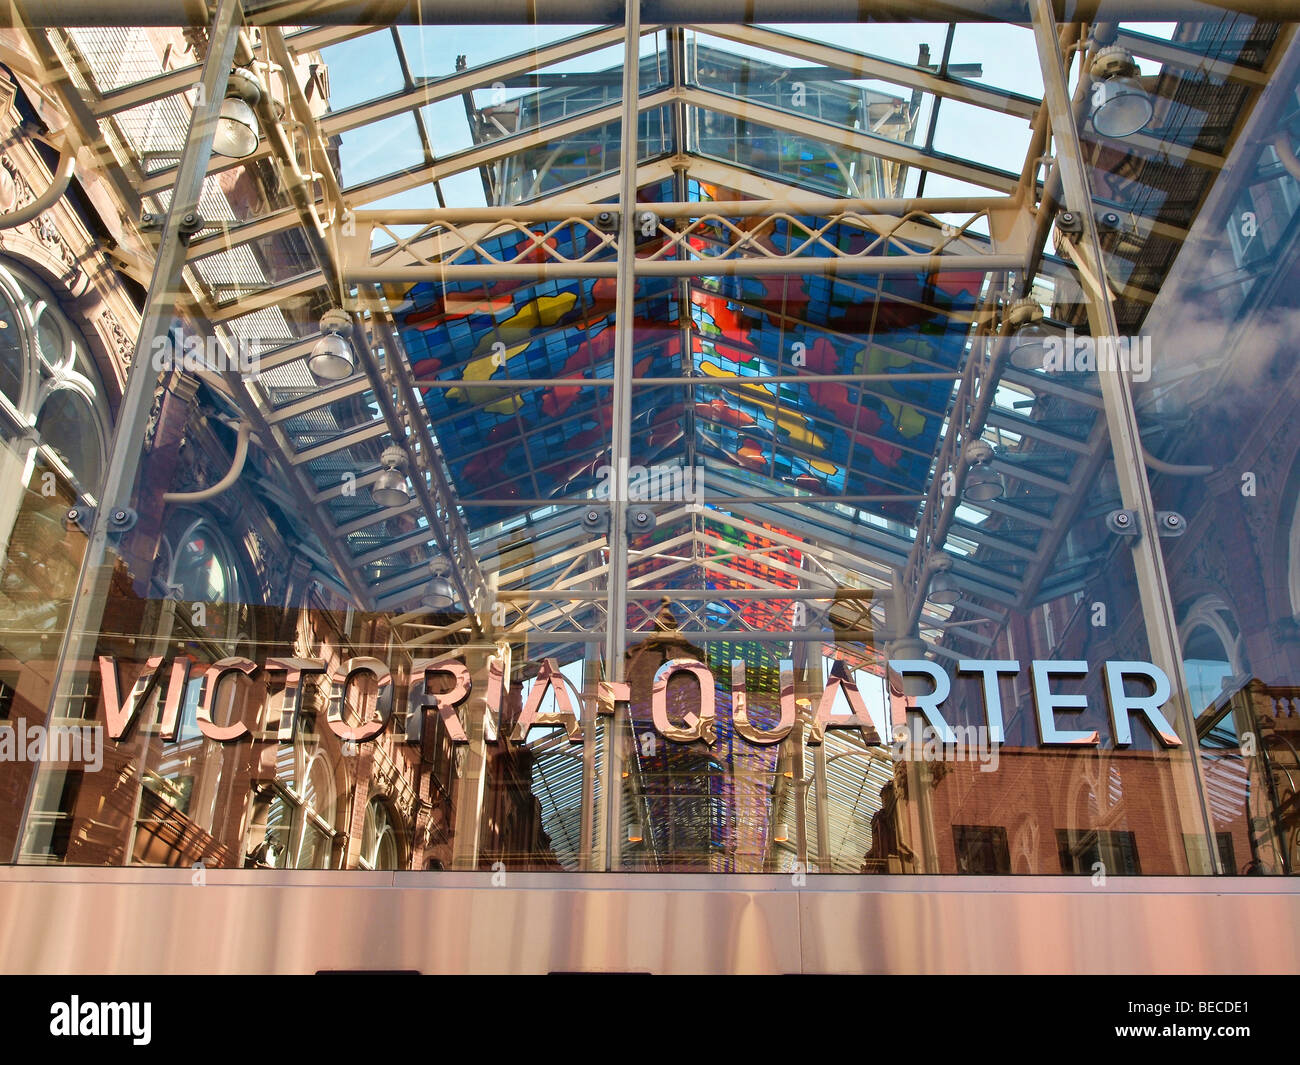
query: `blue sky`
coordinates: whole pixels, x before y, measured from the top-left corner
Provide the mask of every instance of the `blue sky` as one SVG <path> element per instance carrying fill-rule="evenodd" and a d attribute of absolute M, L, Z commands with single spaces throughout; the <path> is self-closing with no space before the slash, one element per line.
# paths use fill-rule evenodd
<path fill-rule="evenodd" d="M 544 46 L 596 27 L 570 26 L 403 27 L 398 30 L 414 77 L 443 77 L 454 72 L 457 55 L 466 55 L 470 68 Z M 934 133 L 936 151 L 1018 172 L 1031 132 L 1025 120 L 948 100 L 941 103 Z M 964 23 L 956 26 L 950 63 L 983 65 L 980 84 L 1040 98 L 1041 83 L 1031 30 L 1013 25 Z M 402 81 L 390 33 L 381 31 L 325 49 L 333 107 L 340 109 L 401 90 Z M 769 28 L 908 64 L 916 64 L 921 44 L 929 45 L 932 63 L 942 56 L 949 26 L 941 22 L 888 25 L 866 24 L 824 26 L 805 24 Z M 349 185 L 420 163 L 422 152 L 413 118 L 407 113 L 346 133 L 341 142 L 344 181 Z M 471 141 L 462 101 L 454 98 L 423 110 L 437 156 L 468 147 Z M 442 188 L 449 206 L 476 206 L 484 203 L 481 181 L 476 171 L 443 179 Z M 557 72 L 608 70 L 621 65 L 621 45 L 548 68 Z M 987 190 L 932 173 L 926 182 L 926 195 L 984 194 Z M 385 202 L 383 206 L 432 207 L 428 189 L 416 189 Z M 734 44 L 725 44 L 732 51 L 779 63 L 789 58 Z M 1173 24 L 1147 24 L 1139 28 L 1153 37 L 1168 37 Z M 918 140 L 923 140 L 931 119 L 928 97 L 920 114 Z M 910 96 L 910 91 L 878 81 L 863 81 L 858 84 Z M 492 89 L 475 93 L 479 105 L 491 102 Z M 655 48 L 655 38 L 642 38 L 642 54 Z M 523 94 L 523 89 L 497 90 L 506 99 Z M 1143 62 L 1146 73 L 1157 67 Z"/>

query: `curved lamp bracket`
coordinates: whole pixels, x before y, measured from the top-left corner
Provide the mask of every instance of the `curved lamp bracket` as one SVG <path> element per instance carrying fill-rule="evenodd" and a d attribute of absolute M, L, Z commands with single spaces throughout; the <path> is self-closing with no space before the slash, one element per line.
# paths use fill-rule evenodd
<path fill-rule="evenodd" d="M 29 222 L 54 205 L 65 194 L 75 170 L 76 162 L 75 155 L 70 151 L 66 151 L 61 157 L 50 185 L 31 202 L 8 213 L 0 214 L 0 229 L 11 228 Z"/>

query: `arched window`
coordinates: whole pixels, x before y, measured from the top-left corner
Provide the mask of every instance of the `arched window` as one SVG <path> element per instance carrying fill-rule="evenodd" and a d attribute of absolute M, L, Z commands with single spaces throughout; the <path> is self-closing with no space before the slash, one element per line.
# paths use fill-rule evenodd
<path fill-rule="evenodd" d="M 336 830 L 337 794 L 333 770 L 324 751 L 305 747 L 301 728 L 293 746 L 282 748 L 286 754 L 275 782 L 262 786 L 255 792 L 249 824 L 245 866 L 261 868 L 329 869 L 333 867 Z"/>
<path fill-rule="evenodd" d="M 159 542 L 152 580 L 156 598 L 173 600 L 177 606 L 170 622 L 172 633 L 208 644 L 212 659 L 238 653 L 240 645 L 247 639 L 247 611 L 239 599 L 241 581 L 236 552 L 224 534 L 201 512 L 182 509 L 170 514 Z M 201 735 L 197 722 L 197 709 L 202 681 L 201 671 L 192 675 L 182 707 L 179 737 L 182 741 L 197 741 Z M 177 758 L 184 760 L 185 752 L 178 752 Z M 173 767 L 165 766 L 164 775 Z"/>
<path fill-rule="evenodd" d="M 400 840 L 387 802 L 379 795 L 369 801 L 366 808 L 359 864 L 364 868 L 376 870 L 390 870 L 399 868 L 401 853 Z"/>
<path fill-rule="evenodd" d="M 24 391 L 29 375 L 29 353 L 25 344 L 21 324 L 22 320 L 20 306 L 4 286 L 0 286 L 0 392 L 16 410 L 22 410 L 31 404 L 25 400 Z"/>
<path fill-rule="evenodd" d="M 240 570 L 236 553 L 227 538 L 212 521 L 198 512 L 183 510 L 175 513 L 168 521 L 155 568 L 155 581 L 162 585 L 160 591 L 186 605 L 186 621 L 205 637 L 232 648 L 239 638 L 242 614 Z"/>
<path fill-rule="evenodd" d="M 324 752 L 317 751 L 308 763 L 300 789 L 301 804 L 297 813 L 300 822 L 295 868 L 329 869 L 332 864 L 335 806 L 336 797 L 333 775 Z"/>
<path fill-rule="evenodd" d="M 56 469 L 68 475 L 78 494 L 94 496 L 103 473 L 108 439 L 109 411 L 101 380 L 82 334 L 60 308 L 52 291 L 31 272 L 13 263 L 0 261 L 0 398 L 0 408 L 13 428 L 32 428 L 47 460 L 53 460 Z"/>
<path fill-rule="evenodd" d="M 1199 714 L 1209 707 L 1223 691 L 1227 682 L 1245 672 L 1244 652 L 1240 632 L 1226 603 L 1217 596 L 1203 596 L 1189 607 L 1179 628 L 1184 666 L 1194 713 Z M 1230 726 L 1232 720 L 1228 717 L 1224 726 Z"/>

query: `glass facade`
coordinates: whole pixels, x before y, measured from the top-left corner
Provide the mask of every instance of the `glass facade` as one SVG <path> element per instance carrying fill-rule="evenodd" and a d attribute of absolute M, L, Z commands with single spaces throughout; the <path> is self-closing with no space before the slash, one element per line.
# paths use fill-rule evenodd
<path fill-rule="evenodd" d="M 7 67 L 0 94 L 0 863 L 241 869 L 1111 876 L 1291 875 L 1300 861 L 1300 376 L 1293 355 L 1300 191 L 1300 53 L 1291 24 L 1191 5 L 1182 20 L 1084 24 L 982 22 L 671 26 L 253 26 L 223 0 L 211 26 L 17 26 L 0 32 Z"/>

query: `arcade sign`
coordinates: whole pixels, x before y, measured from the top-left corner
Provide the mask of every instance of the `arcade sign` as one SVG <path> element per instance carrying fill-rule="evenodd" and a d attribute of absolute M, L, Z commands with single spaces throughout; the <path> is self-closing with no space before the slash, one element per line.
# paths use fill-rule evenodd
<path fill-rule="evenodd" d="M 267 658 L 260 666 L 246 657 L 227 657 L 212 663 L 202 673 L 195 721 L 203 736 L 226 744 L 250 738 L 291 742 L 307 676 L 321 676 L 328 692 L 326 724 L 339 739 L 361 744 L 376 739 L 392 722 L 396 687 L 390 667 L 375 657 L 356 657 L 331 666 L 322 658 Z M 867 705 L 851 671 L 838 662 L 819 698 L 805 742 L 820 745 L 828 729 L 857 728 L 872 746 L 918 713 L 942 744 L 957 743 L 958 734 L 943 712 L 953 683 L 947 671 L 927 659 L 892 659 L 887 666 L 907 695 L 890 694 L 889 707 Z M 116 659 L 100 655 L 101 695 L 109 738 L 120 742 L 159 692 L 165 670 L 168 675 L 156 732 L 165 740 L 176 740 L 187 688 L 197 676 L 193 657 L 178 654 L 168 665 L 163 655 L 149 657 L 124 695 Z M 655 673 L 651 695 L 651 722 L 666 741 L 716 743 L 715 678 L 705 662 L 677 657 L 662 664 Z M 1165 748 L 1183 745 L 1162 709 L 1172 693 L 1167 675 L 1149 662 L 1112 660 L 1100 667 L 1115 747 L 1133 744 L 1132 719 L 1136 718 Z M 474 687 L 469 668 L 461 660 L 414 660 L 406 690 L 406 742 L 420 742 L 426 712 L 438 714 L 454 744 L 469 742 L 460 711 Z M 1063 683 L 1088 676 L 1091 667 L 1083 660 L 1033 660 L 1028 669 L 1041 747 L 1100 746 L 1099 730 L 1070 727 L 1068 716 L 1088 710 L 1086 694 L 1060 690 Z M 553 659 L 545 659 L 508 740 L 522 745 L 534 728 L 563 728 L 572 744 L 584 742 L 576 708 L 585 701 Z M 784 659 L 780 666 L 780 716 L 776 724 L 763 728 L 750 719 L 744 663 L 736 659 L 731 668 L 732 721 L 735 732 L 754 746 L 779 743 L 793 730 L 802 699 L 796 699 L 794 663 Z M 961 660 L 955 672 L 979 677 L 988 742 L 1001 745 L 1006 738 L 999 680 L 1024 672 L 1014 660 Z M 258 734 L 242 718 L 218 725 L 214 715 L 218 691 L 231 677 L 259 678 L 269 681 Z M 497 729 L 510 671 L 508 653 L 487 658 L 485 734 L 490 742 L 500 742 Z M 667 685 L 678 674 L 695 678 L 699 702 L 671 720 Z M 629 684 L 601 681 L 595 699 L 597 713 L 610 715 L 631 697 Z M 355 692 L 355 724 L 347 723 L 348 696 Z M 1151 689 L 1145 694 L 1130 694 L 1131 681 Z M 446 691 L 430 690 L 434 678 L 442 676 Z M 554 710 L 542 711 L 547 693 L 554 694 Z M 848 704 L 848 714 L 834 712 L 841 698 Z"/>

